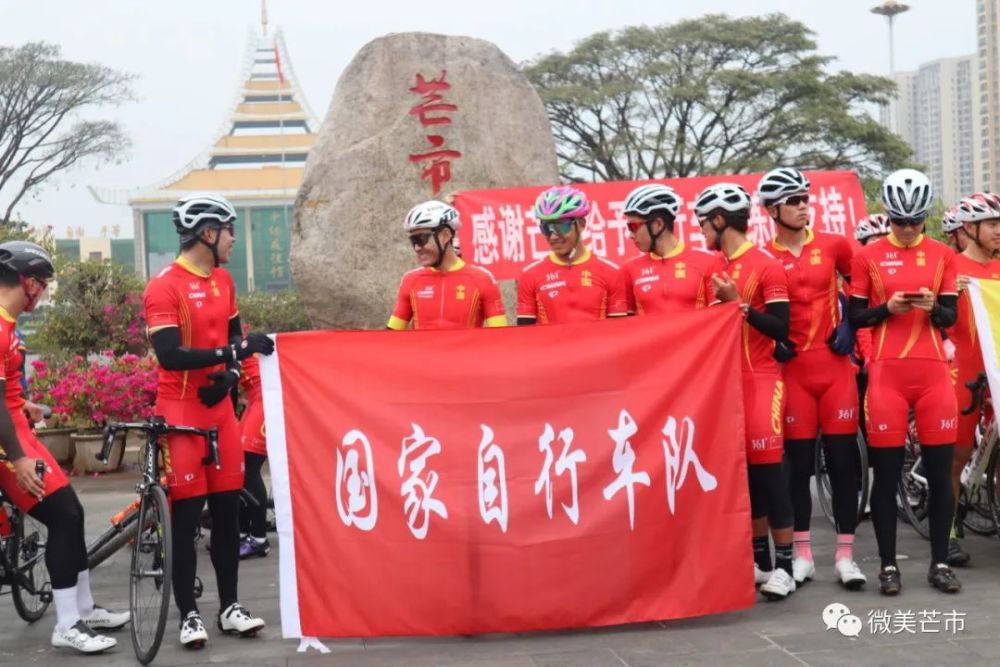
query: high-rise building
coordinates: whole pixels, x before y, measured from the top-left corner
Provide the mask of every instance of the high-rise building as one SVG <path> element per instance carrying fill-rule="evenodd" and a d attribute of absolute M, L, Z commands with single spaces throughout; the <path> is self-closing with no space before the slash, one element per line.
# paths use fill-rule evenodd
<path fill-rule="evenodd" d="M 91 190 L 100 202 L 130 205 L 133 211 L 136 270 L 148 278 L 176 258 L 178 242 L 170 211 L 180 197 L 199 192 L 215 192 L 229 198 L 238 212 L 236 244 L 228 266 L 239 292 L 288 288 L 292 284 L 289 264 L 290 228 L 294 199 L 302 179 L 307 155 L 315 140 L 318 123 L 307 104 L 296 80 L 281 31 L 268 35 L 265 10 L 261 33 L 252 33 L 248 42 L 240 85 L 227 118 L 215 142 L 185 168 L 155 185 L 128 191 Z"/>
<path fill-rule="evenodd" d="M 914 152 L 914 161 L 925 168 L 937 194 L 948 206 L 962 196 L 977 190 L 977 177 L 975 143 L 980 120 L 977 110 L 978 91 L 975 85 L 978 70 L 976 56 L 940 59 L 924 64 L 915 72 L 903 72 L 893 75 L 898 88 L 894 111 L 894 125 L 892 129 L 908 143 Z"/>
<path fill-rule="evenodd" d="M 1000 0 L 976 0 L 978 49 L 978 72 L 976 80 L 976 88 L 979 95 L 977 107 L 980 128 L 977 134 L 976 148 L 979 153 L 976 168 L 979 176 L 980 189 L 996 192 L 1000 191 L 1000 54 L 997 49 L 1000 38 L 998 19 L 1000 12 Z"/>

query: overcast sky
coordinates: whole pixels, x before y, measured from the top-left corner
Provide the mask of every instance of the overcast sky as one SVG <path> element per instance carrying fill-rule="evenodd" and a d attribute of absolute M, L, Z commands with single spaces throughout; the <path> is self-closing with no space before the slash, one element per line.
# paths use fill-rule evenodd
<path fill-rule="evenodd" d="M 121 225 L 123 237 L 133 234 L 129 209 L 95 203 L 86 185 L 126 189 L 146 185 L 167 178 L 200 154 L 215 138 L 239 84 L 238 76 L 249 28 L 259 26 L 260 0 L 37 0 L 0 0 L 0 45 L 13 46 L 40 39 L 60 45 L 66 58 L 102 64 L 137 74 L 137 101 L 101 113 L 122 122 L 134 145 L 119 165 L 96 168 L 92 163 L 79 167 L 38 192 L 37 198 L 18 209 L 27 221 L 54 225 L 58 236 L 63 236 L 68 225 L 82 225 L 93 235 L 104 225 Z M 570 49 L 574 42 L 597 31 L 638 24 L 659 24 L 716 12 L 743 15 L 783 12 L 814 29 L 820 52 L 837 58 L 834 68 L 882 74 L 889 72 L 886 20 L 867 11 L 880 0 L 497 0 L 373 0 L 353 4 L 322 0 L 268 0 L 269 24 L 282 27 L 293 65 L 310 105 L 320 118 L 324 117 L 338 77 L 355 53 L 369 40 L 386 33 L 417 30 L 490 39 L 518 63 L 545 51 Z M 913 69 L 932 59 L 970 54 L 976 52 L 975 0 L 909 0 L 912 10 L 896 19 L 896 69 Z"/>

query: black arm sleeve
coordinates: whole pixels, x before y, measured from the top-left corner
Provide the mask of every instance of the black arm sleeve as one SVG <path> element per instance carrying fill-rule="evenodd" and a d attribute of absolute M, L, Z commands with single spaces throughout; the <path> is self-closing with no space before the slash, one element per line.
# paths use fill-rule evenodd
<path fill-rule="evenodd" d="M 237 315 L 229 320 L 228 337 L 229 342 L 234 345 L 239 344 L 243 337 L 242 334 L 242 327 L 239 315 Z"/>
<path fill-rule="evenodd" d="M 957 321 L 957 303 L 958 299 L 957 295 L 951 294 L 944 294 L 938 296 L 937 300 L 930 313 L 931 322 L 937 327 L 944 328 L 952 326 Z"/>
<path fill-rule="evenodd" d="M 747 319 L 748 323 L 763 334 L 775 340 L 784 340 L 788 337 L 790 305 L 787 301 L 769 303 L 765 306 L 767 311 L 763 313 L 752 308 L 748 308 Z"/>
<path fill-rule="evenodd" d="M 231 347 L 207 348 L 189 348 L 181 346 L 180 331 L 177 327 L 169 327 L 157 331 L 151 335 L 151 341 L 158 361 L 165 370 L 189 370 L 209 367 L 222 363 L 228 363 L 234 360 Z"/>
<path fill-rule="evenodd" d="M 852 327 L 856 329 L 874 326 L 889 318 L 890 314 L 887 303 L 881 305 L 874 308 L 868 308 L 868 299 L 864 297 L 851 296 L 849 302 L 848 319 Z"/>
<path fill-rule="evenodd" d="M 13 462 L 21 458 L 25 455 L 18 438 L 9 409 L 5 403 L 0 400 L 0 444 L 3 448 L 9 462 Z M 6 384 L 5 380 L 0 379 L 0 392 L 5 391 Z"/>

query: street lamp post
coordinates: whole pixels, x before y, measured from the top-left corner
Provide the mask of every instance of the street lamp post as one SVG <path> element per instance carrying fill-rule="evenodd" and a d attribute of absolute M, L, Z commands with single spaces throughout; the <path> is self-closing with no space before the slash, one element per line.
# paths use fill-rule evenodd
<path fill-rule="evenodd" d="M 870 11 L 875 14 L 885 16 L 888 22 L 889 32 L 890 77 L 894 79 L 895 72 L 894 53 L 894 18 L 898 15 L 910 10 L 910 6 L 894 0 L 884 0 L 883 4 L 873 7 Z M 896 131 L 895 122 L 895 99 L 885 108 L 885 123 L 892 131 Z"/>

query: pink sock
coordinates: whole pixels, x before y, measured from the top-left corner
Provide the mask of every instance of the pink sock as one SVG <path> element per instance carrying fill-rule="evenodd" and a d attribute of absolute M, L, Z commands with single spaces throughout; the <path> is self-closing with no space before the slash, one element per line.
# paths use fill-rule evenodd
<path fill-rule="evenodd" d="M 793 540 L 796 558 L 802 558 L 812 562 L 813 558 L 811 550 L 810 535 L 810 531 L 797 531 L 793 533 Z"/>
<path fill-rule="evenodd" d="M 835 553 L 835 563 L 840 560 L 845 558 L 853 560 L 853 547 L 855 539 L 855 535 L 851 534 L 837 534 L 837 547 Z"/>

